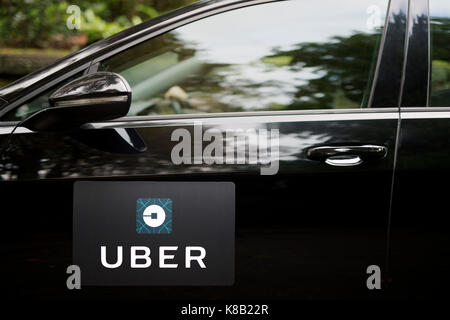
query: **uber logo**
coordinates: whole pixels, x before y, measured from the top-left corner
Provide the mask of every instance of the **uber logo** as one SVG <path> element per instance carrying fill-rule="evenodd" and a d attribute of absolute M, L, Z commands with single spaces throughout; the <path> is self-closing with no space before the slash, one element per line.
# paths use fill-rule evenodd
<path fill-rule="evenodd" d="M 82 271 L 81 286 L 121 285 L 132 286 L 203 285 L 207 286 L 230 285 L 234 284 L 234 263 L 235 211 L 234 184 L 227 182 L 160 182 L 138 181 L 79 181 L 74 184 L 73 264 L 79 266 Z"/>
<path fill-rule="evenodd" d="M 172 234 L 172 200 L 169 198 L 138 198 L 136 202 L 136 232 L 139 234 Z"/>
<path fill-rule="evenodd" d="M 151 252 L 151 248 L 144 246 L 131 246 L 130 251 L 130 268 L 147 268 L 152 265 Z M 206 257 L 206 252 L 205 248 L 198 246 L 185 246 L 185 268 L 190 269 L 193 260 L 196 262 L 200 268 L 206 268 L 204 260 Z M 168 263 L 175 260 L 175 254 L 178 250 L 178 246 L 161 246 L 159 249 L 159 259 L 158 268 L 178 268 L 178 263 Z M 123 262 L 123 246 L 117 246 L 116 261 L 113 263 L 108 262 L 106 251 L 107 251 L 107 246 L 101 246 L 101 262 L 103 266 L 110 269 L 114 269 L 120 267 Z"/>

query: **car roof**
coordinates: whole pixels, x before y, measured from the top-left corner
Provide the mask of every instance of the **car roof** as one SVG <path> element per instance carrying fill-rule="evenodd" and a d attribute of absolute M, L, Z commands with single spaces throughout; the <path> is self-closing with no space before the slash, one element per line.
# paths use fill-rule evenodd
<path fill-rule="evenodd" d="M 131 27 L 105 39 L 96 42 L 78 51 L 58 60 L 49 66 L 45 67 L 27 75 L 16 81 L 0 89 L 0 99 L 8 102 L 0 105 L 0 110 L 9 104 L 30 93 L 48 83 L 64 75 L 69 71 L 90 63 L 96 58 L 101 56 L 106 53 L 122 47 L 127 44 L 133 45 L 133 41 L 138 41 L 159 30 L 174 24 L 178 22 L 187 20 L 191 17 L 198 16 L 207 13 L 214 14 L 216 10 L 226 7 L 240 4 L 243 6 L 267 2 L 278 1 L 276 0 L 203 0 L 154 18 L 135 26 Z"/>

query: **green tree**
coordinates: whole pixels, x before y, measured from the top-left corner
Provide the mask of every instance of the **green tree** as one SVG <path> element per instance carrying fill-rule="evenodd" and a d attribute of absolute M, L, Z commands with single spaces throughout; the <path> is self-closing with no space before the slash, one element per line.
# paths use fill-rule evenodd
<path fill-rule="evenodd" d="M 65 39 L 86 34 L 88 43 L 93 42 L 111 35 L 131 26 L 155 17 L 164 12 L 194 2 L 190 0 L 101 0 L 93 2 L 86 0 L 71 1 L 67 0 L 0 0 L 0 46 L 45 48 L 50 46 L 59 39 Z M 69 30 L 66 26 L 66 21 L 69 16 L 66 12 L 68 5 L 77 4 L 81 10 L 81 30 Z"/>
<path fill-rule="evenodd" d="M 287 51 L 278 51 L 270 58 L 279 57 L 288 58 L 290 67 L 299 71 L 306 70 L 310 71 L 316 76 L 311 79 L 307 80 L 306 84 L 297 87 L 296 99 L 289 109 L 308 109 L 357 107 L 361 104 L 368 85 L 370 72 L 375 61 L 380 37 L 380 33 L 371 34 L 359 32 L 347 37 L 339 36 L 332 37 L 328 42 L 306 42 L 298 44 L 294 49 Z"/>

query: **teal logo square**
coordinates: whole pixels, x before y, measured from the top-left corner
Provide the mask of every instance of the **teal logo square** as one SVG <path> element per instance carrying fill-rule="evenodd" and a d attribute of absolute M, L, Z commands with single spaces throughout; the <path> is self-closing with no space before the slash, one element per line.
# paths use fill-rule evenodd
<path fill-rule="evenodd" d="M 136 202 L 136 232 L 139 234 L 172 234 L 172 200 L 169 198 L 138 198 Z"/>

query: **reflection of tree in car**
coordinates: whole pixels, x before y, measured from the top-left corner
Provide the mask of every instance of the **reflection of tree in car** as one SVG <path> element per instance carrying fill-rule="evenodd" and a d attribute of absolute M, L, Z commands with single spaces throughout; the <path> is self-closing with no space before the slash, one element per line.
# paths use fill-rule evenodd
<path fill-rule="evenodd" d="M 130 115 L 212 112 L 301 109 L 346 108 L 357 108 L 367 104 L 369 90 L 382 31 L 378 29 L 371 33 L 355 32 L 348 36 L 334 36 L 327 42 L 305 42 L 280 48 L 267 48 L 258 58 L 257 53 L 251 60 L 238 62 L 224 58 L 218 59 L 215 55 L 194 41 L 183 40 L 183 34 L 171 33 L 160 36 L 112 58 L 102 64 L 101 69 L 120 73 L 129 82 L 133 92 L 133 98 Z"/>
<path fill-rule="evenodd" d="M 430 22 L 431 30 L 431 48 L 432 50 L 431 55 L 432 59 L 431 92 L 431 106 L 450 106 L 449 98 L 450 96 L 450 18 L 438 17 L 432 17 Z"/>
<path fill-rule="evenodd" d="M 312 70 L 316 77 L 297 87 L 294 102 L 286 108 L 289 109 L 347 108 L 358 107 L 367 102 L 368 84 L 370 84 L 369 78 L 375 62 L 373 59 L 378 55 L 374 52 L 378 49 L 379 34 L 355 33 L 348 37 L 336 36 L 326 43 L 319 43 L 311 42 L 298 44 L 295 49 L 287 51 L 279 51 L 269 57 L 289 57 L 289 66 L 294 69 L 300 71 L 306 68 Z M 372 65 L 372 68 L 367 67 Z"/>
<path fill-rule="evenodd" d="M 348 37 L 338 36 L 332 37 L 328 43 L 308 42 L 300 43 L 290 50 L 274 49 L 274 54 L 262 58 L 249 64 L 234 64 L 215 66 L 211 65 L 208 73 L 198 74 L 187 78 L 180 86 L 189 93 L 196 106 L 203 105 L 206 112 L 257 110 L 307 109 L 340 108 L 356 108 L 367 105 L 373 71 L 375 66 L 381 33 L 378 29 L 374 34 L 355 32 Z M 277 95 L 284 96 L 277 99 Z"/>

